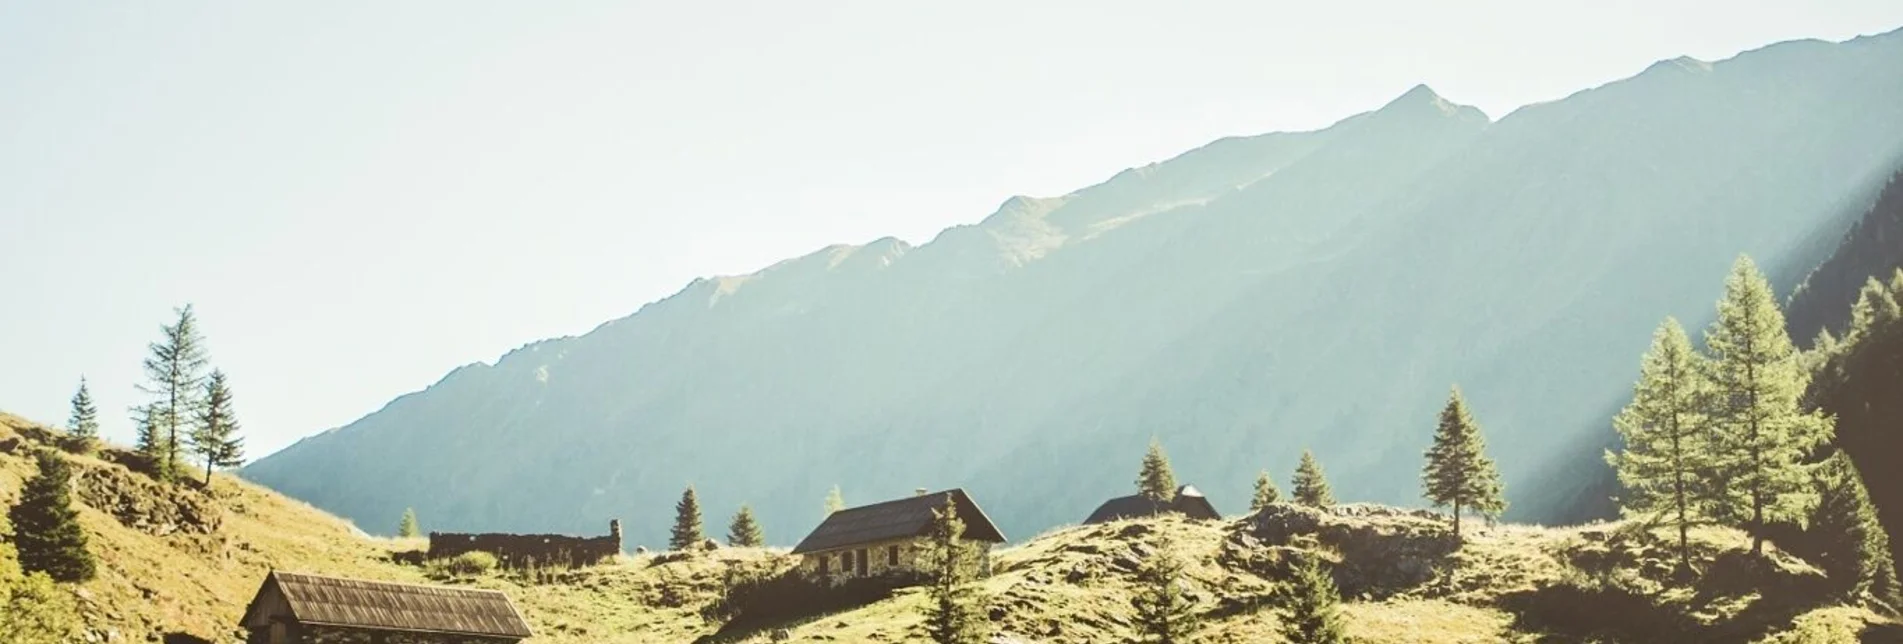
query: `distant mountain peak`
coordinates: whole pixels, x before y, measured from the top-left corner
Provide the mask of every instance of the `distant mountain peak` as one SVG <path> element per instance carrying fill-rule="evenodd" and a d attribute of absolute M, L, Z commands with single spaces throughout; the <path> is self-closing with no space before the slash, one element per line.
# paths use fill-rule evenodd
<path fill-rule="evenodd" d="M 1667 73 L 1709 73 L 1712 69 L 1712 64 L 1689 56 L 1680 56 L 1672 59 L 1661 60 L 1649 66 L 1642 74 Z"/>
<path fill-rule="evenodd" d="M 1415 86 L 1390 103 L 1441 103 L 1446 100 L 1429 86 L 1423 83 Z"/>
<path fill-rule="evenodd" d="M 1432 115 L 1430 116 L 1486 120 L 1487 116 L 1476 107 L 1455 103 L 1446 99 L 1426 84 L 1417 84 L 1402 95 L 1392 100 L 1374 113 L 1379 114 L 1395 114 L 1399 113 Z"/>

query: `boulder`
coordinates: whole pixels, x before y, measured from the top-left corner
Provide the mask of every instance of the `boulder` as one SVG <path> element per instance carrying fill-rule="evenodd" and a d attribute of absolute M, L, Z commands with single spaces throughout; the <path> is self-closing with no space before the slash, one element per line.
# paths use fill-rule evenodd
<path fill-rule="evenodd" d="M 1302 557 L 1321 556 L 1330 561 L 1331 575 L 1345 597 L 1366 596 L 1379 599 L 1428 583 L 1448 557 L 1461 547 L 1441 515 L 1430 512 L 1360 504 L 1340 506 L 1327 510 L 1280 503 L 1270 505 L 1240 524 L 1224 542 L 1217 557 L 1226 564 L 1273 579 L 1287 578 Z M 1339 562 L 1320 551 L 1339 553 Z"/>

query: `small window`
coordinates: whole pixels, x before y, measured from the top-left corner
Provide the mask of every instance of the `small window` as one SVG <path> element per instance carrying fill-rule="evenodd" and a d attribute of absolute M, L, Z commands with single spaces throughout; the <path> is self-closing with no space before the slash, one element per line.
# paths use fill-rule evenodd
<path fill-rule="evenodd" d="M 900 548 L 896 545 L 888 546 L 888 558 L 888 566 L 895 567 L 899 565 Z"/>
<path fill-rule="evenodd" d="M 820 555 L 818 558 L 818 573 L 823 576 L 830 574 L 830 565 L 831 555 Z"/>

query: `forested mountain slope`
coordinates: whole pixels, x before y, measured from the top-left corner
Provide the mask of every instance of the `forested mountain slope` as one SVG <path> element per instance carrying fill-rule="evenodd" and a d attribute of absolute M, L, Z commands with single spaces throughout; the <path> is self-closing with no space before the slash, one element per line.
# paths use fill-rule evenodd
<path fill-rule="evenodd" d="M 1789 301 L 1789 327 L 1794 339 L 1808 344 L 1825 328 L 1838 337 L 1844 336 L 1849 323 L 1852 305 L 1857 302 L 1861 290 L 1871 278 L 1883 279 L 1899 268 L 1903 268 L 1903 168 L 1888 179 L 1865 214 L 1844 237 L 1835 252 L 1808 275 Z"/>
<path fill-rule="evenodd" d="M 350 425 L 312 437 L 246 468 L 244 476 L 371 526 L 390 525 L 408 505 L 454 529 L 591 531 L 611 516 L 625 520 L 632 543 L 658 544 L 674 497 L 691 481 L 717 516 L 751 501 L 774 543 L 792 543 L 820 519 L 820 498 L 837 482 L 853 504 L 902 495 L 916 487 L 966 487 L 1014 538 L 1080 519 L 1102 499 L 1129 493 L 1129 474 L 1151 435 L 1167 444 L 1179 474 L 1229 512 L 1241 510 L 1256 470 L 1287 474 L 1303 447 L 1314 448 L 1346 499 L 1409 503 L 1418 497 L 1419 459 L 1448 385 L 1459 382 L 1486 430 L 1519 517 L 1548 517 L 1584 480 L 1549 476 L 1556 464 L 1594 457 L 1651 329 L 1667 313 L 1701 327 L 1711 315 L 1711 286 L 1740 252 L 1759 258 L 1783 293 L 1830 253 L 1903 148 L 1903 31 L 1838 43 L 1789 41 L 1714 63 L 1685 59 L 1660 62 L 1635 77 L 1513 112 L 1495 123 L 1420 86 L 1382 107 L 1318 131 L 1227 139 L 1058 198 L 1011 197 L 991 216 L 915 247 L 894 239 L 830 248 L 746 276 L 705 279 L 582 336 L 531 343 L 491 364 L 468 365 Z"/>

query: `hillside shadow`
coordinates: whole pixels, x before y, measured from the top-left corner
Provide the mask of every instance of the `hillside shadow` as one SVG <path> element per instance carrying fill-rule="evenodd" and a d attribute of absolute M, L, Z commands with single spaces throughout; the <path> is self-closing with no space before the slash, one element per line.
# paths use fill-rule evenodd
<path fill-rule="evenodd" d="M 811 582 L 796 573 L 787 573 L 764 579 L 733 582 L 707 617 L 712 618 L 724 617 L 726 621 L 717 632 L 694 640 L 694 644 L 712 644 L 740 642 L 783 628 L 790 628 L 821 619 L 827 616 L 863 607 L 889 598 L 908 583 L 906 579 L 892 578 L 855 579 L 835 586 L 825 586 Z"/>
<path fill-rule="evenodd" d="M 1719 555 L 1697 584 L 1697 593 L 1690 602 L 1691 610 L 1705 610 L 1717 603 L 1756 594 L 1757 598 L 1735 616 L 1712 625 L 1707 629 L 1711 635 L 1729 641 L 1754 641 L 1791 626 L 1799 615 L 1833 602 L 1826 580 L 1821 576 L 1792 574 L 1767 557 L 1740 551 L 1730 551 Z"/>
<path fill-rule="evenodd" d="M 1587 641 L 1602 639 L 1618 641 L 1687 641 L 1698 625 L 1671 607 L 1658 604 L 1648 597 L 1613 587 L 1589 587 L 1573 584 L 1560 584 L 1516 592 L 1502 596 L 1501 605 L 1514 616 L 1515 630 L 1562 636 L 1568 640 Z M 1672 639 L 1656 639 L 1668 635 Z"/>
<path fill-rule="evenodd" d="M 1885 625 L 1872 625 L 1859 634 L 1859 644 L 1894 644 L 1903 641 L 1903 625 L 1889 624 Z"/>
<path fill-rule="evenodd" d="M 1833 602 L 1824 578 L 1792 569 L 1771 558 L 1742 551 L 1727 551 L 1715 557 L 1701 575 L 1690 581 L 1690 587 L 1675 582 L 1666 586 L 1640 584 L 1650 591 L 1603 579 L 1574 581 L 1504 595 L 1501 606 L 1514 615 L 1516 629 L 1549 634 L 1565 641 L 1613 640 L 1618 641 L 1693 641 L 1738 642 L 1755 641 L 1792 627 L 1797 617 Z M 1879 631 L 1873 638 L 1896 632 Z"/>

